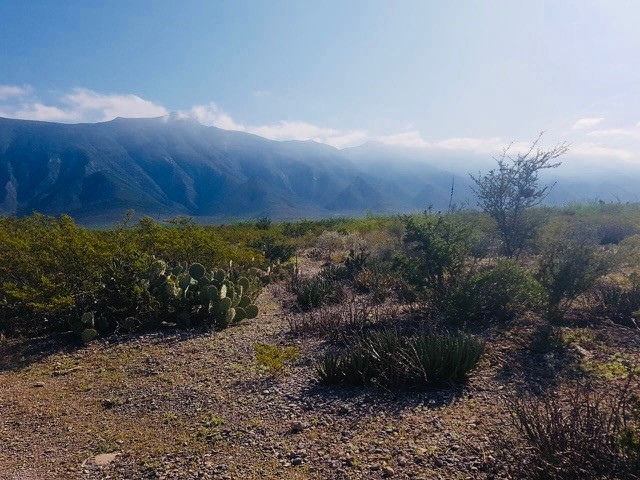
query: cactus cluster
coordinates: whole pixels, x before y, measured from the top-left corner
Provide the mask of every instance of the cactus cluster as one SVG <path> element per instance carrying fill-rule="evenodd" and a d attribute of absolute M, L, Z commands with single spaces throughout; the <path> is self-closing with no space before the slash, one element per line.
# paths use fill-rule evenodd
<path fill-rule="evenodd" d="M 145 308 L 142 315 L 113 317 L 98 305 L 94 305 L 96 313 L 89 311 L 70 322 L 71 328 L 84 343 L 90 342 L 100 334 L 108 333 L 118 329 L 127 332 L 132 332 L 142 328 L 156 327 L 163 324 L 176 325 L 181 328 L 202 327 L 206 329 L 223 329 L 238 321 L 257 317 L 259 310 L 254 302 L 262 286 L 270 281 L 270 270 L 266 271 L 254 269 L 242 273 L 230 263 L 229 270 L 217 269 L 209 271 L 199 263 L 189 264 L 185 262 L 171 265 L 162 260 L 154 260 L 143 275 L 136 277 L 136 287 L 144 292 Z"/>
<path fill-rule="evenodd" d="M 94 314 L 93 312 L 86 312 L 76 321 L 71 323 L 72 330 L 78 334 L 83 342 L 83 343 L 87 343 L 93 340 L 97 337 L 98 333 L 96 329 Z"/>
<path fill-rule="evenodd" d="M 222 329 L 243 319 L 252 319 L 258 315 L 258 307 L 252 303 L 264 278 L 269 272 L 249 272 L 256 280 L 250 281 L 248 277 L 242 276 L 233 281 L 225 270 L 219 269 L 208 271 L 203 265 L 196 263 L 189 265 L 185 263 L 170 267 L 161 260 L 156 260 L 149 269 L 149 287 L 151 292 L 158 301 L 175 312 L 177 323 L 186 328 L 198 323 L 207 328 Z"/>

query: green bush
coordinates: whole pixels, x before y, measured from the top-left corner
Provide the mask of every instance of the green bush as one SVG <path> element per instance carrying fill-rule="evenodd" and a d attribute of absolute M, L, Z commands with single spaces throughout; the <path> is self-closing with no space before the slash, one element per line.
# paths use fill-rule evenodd
<path fill-rule="evenodd" d="M 395 266 L 403 275 L 409 284 L 428 295 L 436 308 L 441 310 L 445 309 L 452 293 L 455 291 L 467 268 L 471 242 L 471 230 L 452 216 L 436 215 L 425 214 L 420 220 L 410 217 L 406 219 L 406 233 L 404 241 L 410 252 L 408 256 L 398 256 Z"/>
<path fill-rule="evenodd" d="M 404 335 L 394 330 L 383 330 L 366 333 L 356 338 L 348 347 L 345 353 L 338 355 L 332 353 L 326 354 L 317 366 L 317 373 L 321 381 L 328 384 L 344 383 L 349 385 L 360 386 L 376 385 L 393 390 L 422 388 L 448 384 L 462 381 L 467 373 L 476 366 L 484 350 L 482 341 L 466 333 L 447 334 L 421 333 L 414 335 Z"/>
<path fill-rule="evenodd" d="M 498 261 L 496 265 L 473 275 L 461 282 L 456 291 L 452 296 L 447 311 L 447 316 L 457 324 L 462 325 L 468 321 L 487 320 L 494 320 L 500 322 L 512 320 L 515 316 L 530 310 L 540 310 L 546 303 L 546 292 L 537 280 L 523 267 L 513 260 L 504 259 Z"/>
<path fill-rule="evenodd" d="M 592 232 L 575 226 L 560 226 L 543 240 L 539 262 L 538 279 L 546 290 L 548 295 L 549 314 L 553 317 L 559 317 L 578 296 L 588 291 L 594 284 L 597 279 L 607 273 L 610 267 L 611 261 L 604 253 L 597 250 Z"/>
<path fill-rule="evenodd" d="M 172 272 L 163 273 L 163 279 L 157 286 L 147 272 L 157 258 L 161 258 L 175 269 L 180 264 L 200 262 L 211 267 L 227 266 L 229 282 L 234 282 L 250 267 L 268 267 L 263 257 L 247 245 L 256 239 L 257 232 L 235 227 L 237 234 L 232 243 L 227 238 L 228 228 L 197 226 L 187 219 L 169 219 L 170 226 L 163 226 L 146 217 L 130 227 L 131 215 L 111 230 L 89 230 L 76 225 L 68 215 L 55 218 L 36 214 L 22 219 L 0 217 L 0 316 L 3 329 L 31 336 L 47 330 L 68 331 L 70 326 L 80 334 L 85 330 L 94 330 L 102 335 L 121 327 L 127 331 L 156 325 L 161 321 L 178 321 L 178 308 L 174 300 L 168 301 L 168 295 L 180 290 L 178 275 Z M 96 313 L 90 322 L 81 321 L 86 312 Z M 264 275 L 254 282 L 257 286 L 270 277 Z M 258 275 L 246 275 L 252 279 Z"/>
<path fill-rule="evenodd" d="M 262 236 L 255 242 L 251 244 L 251 246 L 262 253 L 266 259 L 273 261 L 288 262 L 295 253 L 295 246 L 289 243 L 280 240 L 273 236 Z"/>

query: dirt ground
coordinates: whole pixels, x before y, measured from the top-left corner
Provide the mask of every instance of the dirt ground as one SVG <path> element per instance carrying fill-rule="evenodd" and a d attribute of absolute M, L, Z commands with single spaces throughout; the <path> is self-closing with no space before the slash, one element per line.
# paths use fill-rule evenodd
<path fill-rule="evenodd" d="M 536 348 L 549 332 L 526 321 L 507 330 L 486 331 L 487 353 L 466 384 L 455 389 L 394 395 L 375 389 L 329 389 L 318 384 L 314 366 L 324 343 L 318 339 L 291 336 L 287 315 L 277 299 L 278 285 L 266 287 L 257 303 L 262 307 L 259 317 L 220 332 L 206 334 L 171 331 L 109 338 L 78 349 L 63 348 L 54 337 L 32 340 L 6 339 L 0 347 L 0 479 L 367 479 L 376 478 L 451 479 L 508 478 L 508 473 L 495 458 L 493 437 L 507 431 L 510 419 L 501 397 L 512 389 L 552 382 L 576 368 L 613 379 L 620 374 L 620 359 L 640 358 L 640 332 L 608 323 L 594 327 L 558 327 L 553 334 L 563 342 L 561 348 Z M 256 362 L 254 344 L 259 343 L 298 347 L 301 352 L 279 376 L 269 373 Z"/>

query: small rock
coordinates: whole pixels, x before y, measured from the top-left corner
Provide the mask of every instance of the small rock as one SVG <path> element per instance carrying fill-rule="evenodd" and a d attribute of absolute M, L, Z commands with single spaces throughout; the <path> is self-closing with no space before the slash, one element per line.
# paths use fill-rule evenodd
<path fill-rule="evenodd" d="M 115 452 L 114 453 L 100 454 L 93 457 L 93 463 L 98 466 L 105 466 L 109 464 L 114 461 L 119 454 L 119 453 Z"/>
<path fill-rule="evenodd" d="M 303 459 L 299 457 L 298 457 L 291 459 L 291 464 L 294 466 L 298 466 L 302 465 L 303 461 Z"/>
<path fill-rule="evenodd" d="M 35 387 L 40 388 L 45 387 L 45 383 L 43 382 L 35 382 L 34 384 L 33 382 L 33 387 Z"/>
<path fill-rule="evenodd" d="M 299 421 L 293 421 L 290 428 L 292 433 L 299 433 L 303 431 L 305 427 L 303 423 Z"/>
<path fill-rule="evenodd" d="M 382 470 L 383 474 L 384 475 L 382 476 L 387 478 L 393 476 L 395 473 L 394 469 L 388 466 L 385 466 Z"/>

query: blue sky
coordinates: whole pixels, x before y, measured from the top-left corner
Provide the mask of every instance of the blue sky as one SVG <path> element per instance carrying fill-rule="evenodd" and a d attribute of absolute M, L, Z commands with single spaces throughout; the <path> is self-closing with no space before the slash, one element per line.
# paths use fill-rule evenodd
<path fill-rule="evenodd" d="M 640 28 L 640 2 L 632 1 L 374 1 L 259 1 L 152 1 L 66 2 L 0 0 L 0 116 L 70 122 L 107 120 L 117 116 L 158 116 L 174 110 L 198 118 L 202 123 L 246 131 L 277 139 L 313 139 L 344 148 L 371 140 L 419 148 L 443 148 L 491 152 L 510 141 L 527 142 L 545 129 L 547 142 L 570 140 L 575 155 L 640 162 Z"/>

